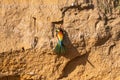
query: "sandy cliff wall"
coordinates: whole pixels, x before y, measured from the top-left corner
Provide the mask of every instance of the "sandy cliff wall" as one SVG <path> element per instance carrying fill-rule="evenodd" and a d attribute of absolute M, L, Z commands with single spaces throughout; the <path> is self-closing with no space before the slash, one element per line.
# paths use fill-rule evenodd
<path fill-rule="evenodd" d="M 120 80 L 120 24 L 119 1 L 109 0 L 108 2 L 103 0 L 46 0 L 0 0 L 0 80 Z M 64 43 L 67 49 L 66 54 L 60 56 L 56 55 L 53 51 L 57 43 L 57 40 L 55 34 L 55 28 L 60 27 L 61 24 L 65 32 L 65 38 Z"/>

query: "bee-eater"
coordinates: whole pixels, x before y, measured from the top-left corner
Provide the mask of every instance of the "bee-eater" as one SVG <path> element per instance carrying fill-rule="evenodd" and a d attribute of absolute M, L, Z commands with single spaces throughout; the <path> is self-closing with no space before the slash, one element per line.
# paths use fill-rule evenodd
<path fill-rule="evenodd" d="M 65 47 L 63 43 L 64 33 L 63 35 L 63 30 L 60 28 L 59 27 L 56 31 L 56 35 L 58 40 L 58 42 L 54 50 L 56 52 L 54 53 L 60 54 L 64 54 L 65 52 Z"/>

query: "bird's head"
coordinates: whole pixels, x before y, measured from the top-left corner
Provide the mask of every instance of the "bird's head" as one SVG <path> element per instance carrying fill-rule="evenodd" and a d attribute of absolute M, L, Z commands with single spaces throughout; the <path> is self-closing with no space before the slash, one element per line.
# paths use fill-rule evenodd
<path fill-rule="evenodd" d="M 57 27 L 56 32 L 60 32 L 60 29 L 58 28 Z"/>
<path fill-rule="evenodd" d="M 56 32 L 62 32 L 64 31 L 60 28 L 58 28 L 57 27 Z"/>

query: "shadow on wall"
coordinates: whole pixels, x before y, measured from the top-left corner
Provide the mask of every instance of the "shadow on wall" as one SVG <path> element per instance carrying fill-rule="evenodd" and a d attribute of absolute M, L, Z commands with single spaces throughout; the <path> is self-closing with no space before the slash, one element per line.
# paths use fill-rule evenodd
<path fill-rule="evenodd" d="M 10 76 L 6 76 L 0 77 L 0 80 L 21 80 L 19 75 L 8 75 Z"/>
<path fill-rule="evenodd" d="M 66 54 L 62 55 L 63 56 L 70 59 L 70 60 L 66 65 L 63 70 L 63 74 L 58 78 L 61 79 L 64 77 L 67 77 L 69 74 L 75 70 L 77 66 L 81 65 L 85 66 L 87 62 L 94 68 L 94 66 L 88 59 L 88 58 L 90 51 L 88 52 L 85 53 L 87 54 L 81 55 L 77 49 L 73 46 L 70 40 L 66 31 L 64 31 L 65 33 L 64 34 L 65 36 L 64 40 L 64 44 L 66 48 Z"/>
<path fill-rule="evenodd" d="M 71 59 L 75 58 L 77 56 L 81 56 L 81 55 L 78 51 L 73 45 L 69 37 L 67 32 L 64 30 L 64 41 L 63 42 L 65 46 L 66 50 L 66 54 L 62 55 L 65 57 Z"/>

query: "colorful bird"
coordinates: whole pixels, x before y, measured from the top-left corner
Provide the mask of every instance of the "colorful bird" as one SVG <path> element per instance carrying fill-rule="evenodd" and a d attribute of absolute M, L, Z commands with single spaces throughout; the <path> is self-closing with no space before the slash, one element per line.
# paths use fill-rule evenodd
<path fill-rule="evenodd" d="M 56 52 L 54 53 L 60 54 L 64 54 L 65 52 L 65 47 L 63 43 L 64 33 L 63 35 L 63 30 L 60 28 L 59 28 L 55 31 L 57 32 L 56 37 L 57 35 L 58 42 L 54 50 Z"/>

